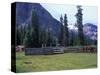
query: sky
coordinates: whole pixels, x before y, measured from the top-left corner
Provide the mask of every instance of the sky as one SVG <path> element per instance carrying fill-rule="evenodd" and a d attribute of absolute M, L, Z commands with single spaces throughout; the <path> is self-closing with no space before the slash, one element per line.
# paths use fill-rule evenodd
<path fill-rule="evenodd" d="M 62 14 L 63 17 L 66 12 L 68 19 L 68 24 L 71 25 L 75 24 L 76 23 L 76 19 L 75 14 L 77 13 L 77 9 L 75 5 L 70 5 L 62 4 L 64 5 L 60 4 L 41 4 L 48 12 L 49 10 L 49 12 L 55 19 L 59 20 L 59 19 Z M 83 24 L 87 23 L 91 23 L 97 25 L 98 21 L 97 23 L 98 19 L 98 17 L 97 13 L 98 15 L 97 10 L 98 10 L 97 7 L 93 6 L 82 6 L 83 12 L 82 10 L 83 16 Z"/>

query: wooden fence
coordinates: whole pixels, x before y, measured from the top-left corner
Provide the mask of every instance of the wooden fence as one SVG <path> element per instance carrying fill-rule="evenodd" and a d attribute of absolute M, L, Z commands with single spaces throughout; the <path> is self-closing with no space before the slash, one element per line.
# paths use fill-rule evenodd
<path fill-rule="evenodd" d="M 53 47 L 39 48 L 25 48 L 25 55 L 43 55 L 56 54 L 67 53 L 71 52 L 76 53 L 96 53 L 97 51 L 97 47 L 95 46 L 73 46 L 71 47 L 64 47 L 66 48 L 62 47 Z"/>
<path fill-rule="evenodd" d="M 46 55 L 53 54 L 64 53 L 64 49 L 62 48 L 50 47 L 52 48 L 48 47 L 46 48 L 25 48 L 25 55 Z"/>
<path fill-rule="evenodd" d="M 97 47 L 95 46 L 71 46 L 73 47 L 68 47 L 64 48 L 64 52 L 66 53 L 70 52 L 79 53 L 77 52 L 81 53 L 79 52 L 86 53 L 96 53 L 97 51 Z"/>

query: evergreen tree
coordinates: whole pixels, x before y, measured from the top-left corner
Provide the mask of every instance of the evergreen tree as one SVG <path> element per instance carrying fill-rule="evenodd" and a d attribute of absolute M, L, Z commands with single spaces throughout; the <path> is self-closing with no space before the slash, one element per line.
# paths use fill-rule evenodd
<path fill-rule="evenodd" d="M 43 28 L 38 29 L 40 30 L 39 33 L 39 40 L 41 47 L 45 47 L 47 43 L 47 38 L 46 34 L 47 34 L 45 29 Z"/>
<path fill-rule="evenodd" d="M 23 28 L 23 40 L 22 44 L 24 44 L 24 40 L 26 33 L 27 26 L 25 25 Z"/>
<path fill-rule="evenodd" d="M 69 44 L 69 33 L 68 29 L 68 25 L 67 21 L 68 23 L 67 19 L 67 15 L 65 13 L 64 18 L 64 42 L 65 46 L 68 46 Z"/>
<path fill-rule="evenodd" d="M 39 44 L 42 48 L 43 44 L 43 36 L 42 38 L 43 34 L 43 31 L 40 27 L 39 32 Z"/>
<path fill-rule="evenodd" d="M 75 36 L 74 38 L 74 33 L 75 32 L 71 31 L 70 40 L 69 44 L 71 45 L 69 46 L 73 46 L 74 44 Z"/>
<path fill-rule="evenodd" d="M 28 46 L 28 48 L 32 48 L 33 46 L 32 42 L 33 44 L 33 39 L 32 35 L 33 31 L 31 28 L 31 25 L 28 25 L 25 36 L 23 43 L 27 49 Z"/>
<path fill-rule="evenodd" d="M 63 35 L 64 33 L 64 29 L 63 22 L 63 18 L 61 14 L 60 21 L 60 32 L 58 40 L 59 38 L 59 44 L 62 46 L 64 46 L 64 39 L 63 41 L 64 37 Z"/>
<path fill-rule="evenodd" d="M 52 33 L 51 35 L 52 30 L 50 26 L 50 24 L 47 29 L 47 46 L 52 46 L 52 39 L 53 41 L 52 37 L 53 39 Z"/>
<path fill-rule="evenodd" d="M 32 43 L 34 47 L 39 47 L 39 28 L 38 19 L 37 15 L 35 11 L 32 11 L 32 17 L 31 21 L 32 29 L 32 33 L 31 33 L 33 38 L 35 39 L 33 41 L 35 42 Z"/>
<path fill-rule="evenodd" d="M 18 45 L 23 45 L 23 40 L 25 36 L 25 31 L 24 26 L 20 25 L 21 26 L 17 26 L 16 29 L 16 34 L 17 40 L 16 38 L 17 44 Z"/>
<path fill-rule="evenodd" d="M 25 47 L 40 47 L 39 44 L 39 32 L 38 19 L 37 15 L 33 10 L 32 13 L 31 24 L 29 24 L 26 30 L 26 32 L 24 42 Z"/>
<path fill-rule="evenodd" d="M 81 6 L 77 6 L 78 13 L 75 15 L 77 19 L 78 32 L 79 43 L 80 45 L 84 45 L 84 40 L 83 27 L 82 20 L 83 22 L 82 17 L 83 13 L 82 15 L 82 10 Z"/>
<path fill-rule="evenodd" d="M 20 37 L 21 41 L 21 46 L 23 43 L 24 36 L 23 33 L 24 35 L 23 27 L 24 26 L 20 25 L 20 35 L 21 33 Z"/>
<path fill-rule="evenodd" d="M 54 46 L 55 47 L 58 42 L 56 41 L 57 37 L 53 36 L 52 42 L 52 46 Z"/>
<path fill-rule="evenodd" d="M 32 43 L 31 38 L 32 36 L 31 35 L 29 29 L 26 33 L 24 40 L 24 44 L 27 49 L 27 47 L 30 48 L 32 47 L 31 41 Z"/>

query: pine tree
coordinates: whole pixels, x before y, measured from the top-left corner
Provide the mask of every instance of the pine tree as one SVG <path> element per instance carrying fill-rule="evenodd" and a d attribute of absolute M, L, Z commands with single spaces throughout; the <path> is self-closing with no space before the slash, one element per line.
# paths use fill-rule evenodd
<path fill-rule="evenodd" d="M 39 40 L 41 47 L 45 47 L 47 43 L 47 38 L 46 34 L 47 34 L 45 29 L 44 28 L 40 28 L 39 31 Z"/>
<path fill-rule="evenodd" d="M 51 34 L 52 30 L 51 26 L 49 25 L 48 24 L 47 33 L 47 46 L 52 46 L 53 35 Z"/>
<path fill-rule="evenodd" d="M 65 13 L 64 18 L 64 42 L 65 46 L 68 46 L 69 44 L 69 33 L 68 29 L 68 25 L 67 21 L 68 23 L 67 19 L 67 15 Z"/>
<path fill-rule="evenodd" d="M 20 34 L 20 36 L 21 46 L 23 42 L 23 28 L 21 24 L 19 28 Z"/>
<path fill-rule="evenodd" d="M 41 48 L 43 45 L 43 36 L 42 38 L 43 34 L 43 31 L 40 27 L 39 32 L 39 44 Z"/>
<path fill-rule="evenodd" d="M 59 41 L 59 44 L 62 46 L 64 46 L 64 39 L 63 41 L 64 37 L 63 36 L 64 32 L 63 19 L 62 15 L 61 14 L 60 21 L 60 28 L 59 39 L 58 37 Z"/>
<path fill-rule="evenodd" d="M 30 31 L 28 31 L 27 30 L 26 35 L 24 39 L 24 44 L 26 48 L 28 47 L 29 48 L 33 47 L 30 45 L 32 45 L 31 42 L 31 38 Z"/>
<path fill-rule="evenodd" d="M 23 44 L 24 44 L 26 48 L 32 48 L 33 46 L 32 41 L 33 43 L 32 31 L 30 23 L 27 27 L 24 39 Z"/>
<path fill-rule="evenodd" d="M 74 32 L 71 30 L 70 43 L 69 41 L 70 46 L 74 46 L 74 42 L 75 38 L 74 36 Z"/>
<path fill-rule="evenodd" d="M 77 10 L 78 10 L 77 14 L 75 15 L 77 19 L 78 32 L 79 43 L 80 45 L 84 45 L 84 37 L 83 30 L 82 17 L 83 13 L 82 15 L 82 10 L 81 6 L 77 6 Z"/>
<path fill-rule="evenodd" d="M 32 13 L 31 24 L 29 24 L 26 30 L 25 38 L 24 39 L 24 43 L 25 47 L 32 47 L 30 48 L 35 47 L 40 47 L 39 44 L 39 32 L 38 19 L 37 15 L 33 10 Z"/>
<path fill-rule="evenodd" d="M 22 44 L 24 44 L 24 40 L 26 33 L 27 26 L 25 25 L 23 28 L 23 40 Z"/>
<path fill-rule="evenodd" d="M 17 40 L 16 38 L 17 44 L 18 45 L 23 45 L 23 40 L 25 36 L 25 33 L 24 26 L 20 25 L 21 26 L 17 26 L 16 29 L 16 34 Z"/>
<path fill-rule="evenodd" d="M 32 11 L 32 17 L 31 21 L 32 29 L 32 37 L 34 38 L 33 42 L 34 40 L 34 43 L 32 43 L 34 47 L 39 47 L 39 26 L 38 19 L 37 15 L 35 11 Z"/>

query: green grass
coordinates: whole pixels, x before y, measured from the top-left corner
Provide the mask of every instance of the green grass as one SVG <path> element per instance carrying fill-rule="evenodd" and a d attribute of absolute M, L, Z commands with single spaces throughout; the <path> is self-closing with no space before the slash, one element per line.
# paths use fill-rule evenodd
<path fill-rule="evenodd" d="M 92 68 L 96 68 L 97 66 L 97 56 L 94 52 L 93 54 L 91 53 L 67 53 L 63 54 L 49 55 L 37 55 L 29 56 L 25 56 L 23 52 L 20 52 L 16 53 L 16 72 L 32 72 L 43 71 L 47 71 L 60 70 L 64 70 L 75 69 L 79 69 Z M 29 62 L 31 64 L 26 64 L 25 62 Z"/>

